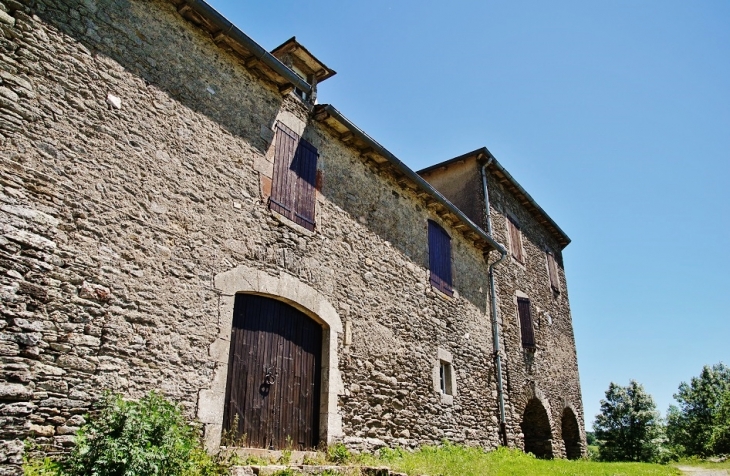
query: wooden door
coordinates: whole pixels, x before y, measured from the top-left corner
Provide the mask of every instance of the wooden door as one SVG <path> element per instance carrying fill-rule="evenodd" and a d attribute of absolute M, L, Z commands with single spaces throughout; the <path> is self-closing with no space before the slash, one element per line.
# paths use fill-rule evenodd
<path fill-rule="evenodd" d="M 235 435 L 250 447 L 274 449 L 311 449 L 317 446 L 319 439 L 319 414 L 322 336 L 322 327 L 300 311 L 285 303 L 264 296 L 237 294 L 235 301 L 223 427 L 227 435 Z"/>

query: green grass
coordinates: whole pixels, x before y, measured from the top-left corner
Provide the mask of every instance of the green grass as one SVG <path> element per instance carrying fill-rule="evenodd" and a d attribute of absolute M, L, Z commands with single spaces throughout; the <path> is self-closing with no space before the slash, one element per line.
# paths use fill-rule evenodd
<path fill-rule="evenodd" d="M 500 476 L 552 475 L 569 476 L 674 476 L 682 474 L 673 466 L 643 463 L 606 463 L 583 460 L 572 461 L 564 460 L 540 460 L 516 450 L 502 448 L 489 452 L 476 448 L 470 448 L 453 445 L 446 445 L 438 447 L 425 447 L 415 452 L 395 450 L 384 450 L 378 458 L 363 456 L 359 458 L 362 464 L 390 466 L 393 470 L 414 475 L 449 476 L 467 476 L 471 475 Z"/>

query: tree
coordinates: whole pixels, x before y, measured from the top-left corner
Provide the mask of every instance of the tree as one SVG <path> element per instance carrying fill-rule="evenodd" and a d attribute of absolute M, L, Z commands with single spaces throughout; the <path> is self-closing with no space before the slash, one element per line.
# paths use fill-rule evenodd
<path fill-rule="evenodd" d="M 654 462 L 662 460 L 666 452 L 662 446 L 664 439 L 663 426 L 653 398 L 644 390 L 643 386 L 632 379 L 627 387 L 623 387 L 612 382 L 606 392 L 606 398 L 601 401 L 601 413 L 597 415 L 593 426 L 596 439 L 599 445 L 600 459 L 604 461 L 637 461 Z"/>
<path fill-rule="evenodd" d="M 722 397 L 713 427 L 710 442 L 712 449 L 715 454 L 730 454 L 730 391 L 725 391 Z"/>
<path fill-rule="evenodd" d="M 674 397 L 680 406 L 670 405 L 667 415 L 667 433 L 670 442 L 678 452 L 687 455 L 707 456 L 727 452 L 730 445 L 730 421 L 730 402 L 726 402 L 730 397 L 725 396 L 730 392 L 730 368 L 721 363 L 711 366 L 705 366 L 698 377 L 693 377 L 689 384 L 683 381 Z"/>

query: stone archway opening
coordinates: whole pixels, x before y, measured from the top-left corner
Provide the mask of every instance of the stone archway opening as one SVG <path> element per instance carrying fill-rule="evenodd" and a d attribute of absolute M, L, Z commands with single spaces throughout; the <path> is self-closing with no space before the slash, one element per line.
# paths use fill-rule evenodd
<path fill-rule="evenodd" d="M 567 459 L 572 460 L 581 458 L 582 454 L 582 448 L 579 428 L 577 418 L 570 407 L 564 409 L 561 421 L 561 430 Z"/>
<path fill-rule="evenodd" d="M 552 437 L 550 422 L 546 410 L 538 398 L 532 398 L 526 405 L 521 424 L 521 429 L 524 436 L 524 452 L 534 454 L 537 458 L 548 459 L 553 458 Z"/>

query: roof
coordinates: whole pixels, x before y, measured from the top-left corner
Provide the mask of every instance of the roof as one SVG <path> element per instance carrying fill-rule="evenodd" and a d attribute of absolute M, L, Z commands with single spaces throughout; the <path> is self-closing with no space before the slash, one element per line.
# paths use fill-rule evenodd
<path fill-rule="evenodd" d="M 312 86 L 273 55 L 267 51 L 207 3 L 203 0 L 168 0 L 176 7 L 179 14 L 184 18 L 208 33 L 217 45 L 239 59 L 250 70 L 255 70 L 263 80 L 267 80 L 275 85 L 282 94 L 288 94 L 292 89 L 296 88 L 308 94 L 312 92 Z"/>
<path fill-rule="evenodd" d="M 453 229 L 459 231 L 472 241 L 477 248 L 487 250 L 492 249 L 504 254 L 507 252 L 494 239 L 419 175 L 407 166 L 390 152 L 342 115 L 336 108 L 329 104 L 315 105 L 314 116 L 316 120 L 329 126 L 340 139 L 348 145 L 360 151 L 361 156 L 367 164 L 379 171 L 388 171 L 394 176 L 398 185 L 406 189 L 412 190 L 417 196 L 425 201 L 427 207 L 434 212 Z"/>
<path fill-rule="evenodd" d="M 271 51 L 271 54 L 282 61 L 284 61 L 284 56 L 288 54 L 292 57 L 295 66 L 314 75 L 319 83 L 335 75 L 335 71 L 329 68 L 312 54 L 302 45 L 296 39 L 296 37 L 293 37 L 288 40 Z"/>
<path fill-rule="evenodd" d="M 522 205 L 544 226 L 553 234 L 563 248 L 569 244 L 571 240 L 567 235 L 555 222 L 537 203 L 530 195 L 497 160 L 485 146 L 462 155 L 417 171 L 418 175 L 424 175 L 441 168 L 445 168 L 452 164 L 472 158 L 474 158 L 479 161 L 489 162 L 488 169 L 497 179 L 501 183 L 511 192 L 515 195 Z"/>

